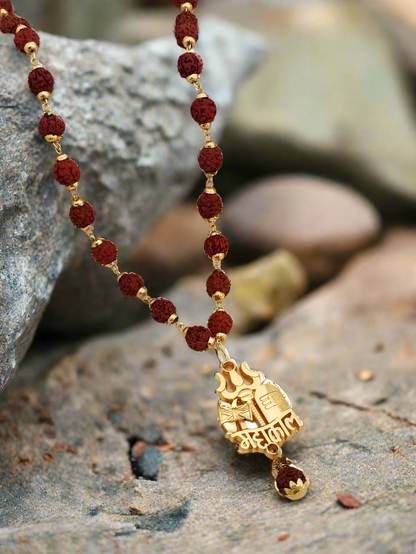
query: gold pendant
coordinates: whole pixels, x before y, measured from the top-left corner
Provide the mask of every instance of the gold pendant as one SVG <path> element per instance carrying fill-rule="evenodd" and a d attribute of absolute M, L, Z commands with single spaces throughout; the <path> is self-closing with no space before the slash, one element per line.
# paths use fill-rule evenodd
<path fill-rule="evenodd" d="M 218 398 L 218 419 L 227 439 L 238 445 L 238 454 L 244 454 L 257 452 L 265 454 L 269 458 L 273 460 L 272 469 L 276 490 L 280 496 L 293 500 L 301 499 L 306 495 L 310 482 L 301 469 L 295 466 L 292 461 L 282 455 L 281 446 L 303 428 L 303 423 L 293 411 L 291 400 L 281 387 L 267 378 L 261 371 L 251 370 L 246 361 L 239 365 L 227 355 L 226 359 L 220 365 L 220 372 L 215 375 L 219 385 L 216 391 Z"/>

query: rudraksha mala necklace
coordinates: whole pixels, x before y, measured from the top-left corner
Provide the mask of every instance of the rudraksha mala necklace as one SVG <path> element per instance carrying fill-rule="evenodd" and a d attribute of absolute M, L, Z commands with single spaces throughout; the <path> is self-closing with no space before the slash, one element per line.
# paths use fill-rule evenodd
<path fill-rule="evenodd" d="M 118 249 L 112 241 L 94 235 L 95 212 L 92 206 L 77 194 L 81 172 L 76 162 L 63 153 L 60 143 L 66 128 L 62 118 L 54 113 L 49 102 L 54 88 L 54 76 L 38 61 L 39 36 L 26 20 L 16 15 L 10 0 L 0 0 L 0 26 L 3 33 L 15 34 L 14 42 L 18 49 L 29 57 L 32 67 L 28 79 L 30 91 L 40 99 L 43 113 L 38 125 L 39 132 L 55 149 L 58 155 L 53 170 L 55 180 L 70 192 L 72 200 L 69 216 L 74 226 L 82 230 L 91 240 L 92 258 L 98 263 L 112 270 L 116 276 L 121 293 L 127 297 L 138 298 L 150 307 L 151 315 L 156 322 L 175 326 L 182 333 L 190 349 L 200 352 L 215 348 L 220 364 L 220 370 L 215 376 L 219 384 L 216 393 L 218 397 L 218 420 L 227 438 L 237 445 L 239 454 L 261 452 L 272 460 L 272 473 L 278 495 L 293 500 L 304 498 L 310 484 L 304 473 L 282 454 L 281 445 L 303 428 L 303 424 L 293 410 L 291 400 L 283 390 L 259 371 L 252 370 L 244 360 L 239 366 L 230 356 L 224 344 L 233 324 L 232 317 L 223 309 L 223 302 L 230 290 L 231 282 L 221 267 L 222 261 L 229 251 L 229 243 L 217 228 L 216 223 L 223 209 L 223 203 L 214 186 L 214 178 L 223 164 L 223 153 L 211 137 L 211 125 L 216 116 L 216 105 L 203 90 L 200 81 L 203 65 L 201 57 L 193 51 L 199 36 L 198 20 L 193 13 L 199 0 L 173 0 L 181 12 L 177 17 L 174 31 L 178 46 L 186 50 L 178 59 L 178 70 L 181 76 L 196 87 L 197 95 L 191 106 L 191 116 L 199 124 L 204 136 L 204 143 L 198 157 L 199 165 L 206 176 L 206 188 L 197 201 L 197 208 L 202 218 L 208 222 L 210 229 L 204 244 L 204 252 L 212 261 L 214 271 L 207 280 L 207 293 L 215 302 L 215 309 L 206 326 L 187 326 L 179 320 L 174 304 L 166 298 L 153 298 L 149 295 L 143 279 L 139 274 L 120 272 L 117 259 Z"/>

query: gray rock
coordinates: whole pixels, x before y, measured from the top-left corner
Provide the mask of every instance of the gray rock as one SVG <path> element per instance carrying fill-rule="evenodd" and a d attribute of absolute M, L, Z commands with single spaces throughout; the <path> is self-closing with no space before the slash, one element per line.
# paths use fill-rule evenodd
<path fill-rule="evenodd" d="M 274 549 L 285 554 L 295 551 L 300 554 L 413 554 L 415 541 L 416 439 L 416 325 L 414 313 L 416 231 L 396 230 L 381 245 L 358 256 L 337 279 L 303 300 L 266 331 L 228 342 L 231 354 L 238 360 L 248 359 L 252 366 L 265 371 L 290 394 L 306 429 L 285 446 L 285 453 L 296 460 L 313 481 L 309 495 L 300 503 L 289 503 L 277 498 L 270 473 L 270 461 L 260 455 L 238 456 L 217 425 L 214 371 L 217 366 L 213 353 L 200 356 L 190 351 L 175 329 L 156 325 L 152 320 L 125 333 L 93 339 L 51 367 L 47 348 L 26 358 L 12 385 L 0 399 L 0 478 L 2 493 L 0 507 L 0 552 L 56 554 L 120 552 L 130 554 L 248 552 L 268 553 L 284 531 L 291 535 Z M 159 426 L 172 449 L 165 452 L 157 482 L 133 478 L 129 458 L 129 440 L 150 424 Z M 186 325 L 193 322 L 188 290 L 178 290 L 171 295 L 179 305 Z M 348 493 L 361 500 L 362 507 L 348 512 L 336 503 L 337 495 Z M 373 370 L 374 380 L 362 381 L 356 375 L 362 369 Z M 107 416 L 117 406 L 122 424 Z"/>
<path fill-rule="evenodd" d="M 380 234 L 381 222 L 378 213 L 365 197 L 351 189 L 335 182 L 305 175 L 291 175 L 289 176 L 273 177 L 254 183 L 238 192 L 228 203 L 222 219 L 224 232 L 236 248 L 261 255 L 282 247 L 295 254 L 306 268 L 311 279 L 321 282 L 334 275 L 342 266 L 349 257 L 372 242 Z"/>
<path fill-rule="evenodd" d="M 144 452 L 136 459 L 132 460 L 133 465 L 133 469 L 135 469 L 136 476 L 140 476 L 146 479 L 153 480 L 157 480 L 158 474 L 162 463 L 163 457 L 161 451 L 157 448 L 153 446 L 150 446 L 144 450 Z"/>
<path fill-rule="evenodd" d="M 39 58 L 56 76 L 56 84 L 52 106 L 67 122 L 63 150 L 79 162 L 82 172 L 80 194 L 95 206 L 97 214 L 97 233 L 116 242 L 119 247 L 121 267 L 128 270 L 133 248 L 144 230 L 188 191 L 199 173 L 196 156 L 201 144 L 201 132 L 189 117 L 189 106 L 194 96 L 193 88 L 177 75 L 176 60 L 180 52 L 173 38 L 158 40 L 132 48 L 91 41 L 80 42 L 43 34 Z M 28 62 L 15 48 L 10 36 L 4 34 L 0 43 L 1 66 L 0 71 L 0 133 L 2 137 L 0 172 L 0 246 L 1 309 L 0 318 L 0 391 L 6 386 L 29 345 L 59 275 L 63 273 L 48 312 L 47 331 L 52 332 L 76 331 L 80 334 L 126 324 L 136 317 L 137 303 L 124 303 L 109 272 L 91 262 L 87 237 L 72 228 L 67 216 L 70 203 L 65 190 L 53 180 L 52 169 L 55 157 L 53 149 L 38 136 L 36 125 L 40 112 L 39 102 L 27 89 Z M 206 63 L 203 85 L 219 104 L 216 133 L 221 131 L 226 111 L 232 100 L 237 86 L 262 57 L 262 42 L 256 37 L 219 20 L 202 22 L 200 48 Z"/>
<path fill-rule="evenodd" d="M 298 2 L 292 7 L 253 6 L 251 17 L 267 36 L 270 49 L 268 60 L 243 89 L 233 112 L 226 144 L 238 168 L 244 156 L 245 172 L 249 164 L 255 170 L 312 172 L 352 183 L 368 195 L 389 215 L 403 209 L 413 214 L 416 201 L 416 128 L 414 124 L 414 109 L 406 76 L 398 63 L 397 53 L 387 32 L 368 11 L 351 1 L 312 0 L 308 2 Z"/>

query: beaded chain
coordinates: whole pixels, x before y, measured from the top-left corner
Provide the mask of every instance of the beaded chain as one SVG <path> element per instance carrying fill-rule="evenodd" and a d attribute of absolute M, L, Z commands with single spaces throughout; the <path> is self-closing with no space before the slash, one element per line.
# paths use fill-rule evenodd
<path fill-rule="evenodd" d="M 223 163 L 222 151 L 212 139 L 210 130 L 217 113 L 216 103 L 202 90 L 200 79 L 203 68 L 203 60 L 194 50 L 199 34 L 198 20 L 193 13 L 199 0 L 174 0 L 174 4 L 182 10 L 177 17 L 174 31 L 177 42 L 186 51 L 178 58 L 178 70 L 181 76 L 194 85 L 197 92 L 196 97 L 191 106 L 191 116 L 199 124 L 204 136 L 204 143 L 198 157 L 199 166 L 206 176 L 206 188 L 197 201 L 197 208 L 202 218 L 210 224 L 210 230 L 204 244 L 204 252 L 212 261 L 214 271 L 209 277 L 206 285 L 207 293 L 215 302 L 215 309 L 208 321 L 207 326 L 187 326 L 179 320 L 174 304 L 166 298 L 153 298 L 149 295 L 143 278 L 136 273 L 120 272 L 117 259 L 118 250 L 115 244 L 109 240 L 96 236 L 94 231 L 95 213 L 93 206 L 77 194 L 81 172 L 77 163 L 62 152 L 61 142 L 65 129 L 65 121 L 53 112 L 49 102 L 54 88 L 54 76 L 38 61 L 37 54 L 40 43 L 39 36 L 26 20 L 16 15 L 12 3 L 8 0 L 0 0 L 0 28 L 2 33 L 16 34 L 14 41 L 17 49 L 29 57 L 32 66 L 28 79 L 29 89 L 40 100 L 43 113 L 38 125 L 39 132 L 48 142 L 52 143 L 58 155 L 53 170 L 54 178 L 72 194 L 72 202 L 69 217 L 74 226 L 82 230 L 91 240 L 92 258 L 98 263 L 112 270 L 116 276 L 121 293 L 126 297 L 137 298 L 150 307 L 152 318 L 159 323 L 173 325 L 181 332 L 190 348 L 201 353 L 214 347 L 221 359 L 229 358 L 223 344 L 233 325 L 232 317 L 224 310 L 222 304 L 230 289 L 232 283 L 220 266 L 229 249 L 228 241 L 217 228 L 216 223 L 223 209 L 223 203 L 214 186 L 213 180 Z"/>

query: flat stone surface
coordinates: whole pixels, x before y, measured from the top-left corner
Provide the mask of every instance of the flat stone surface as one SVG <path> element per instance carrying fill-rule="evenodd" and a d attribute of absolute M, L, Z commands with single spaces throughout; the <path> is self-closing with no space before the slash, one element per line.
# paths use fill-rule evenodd
<path fill-rule="evenodd" d="M 289 175 L 273 177 L 252 183 L 229 199 L 222 220 L 224 232 L 234 246 L 246 253 L 247 249 L 257 254 L 268 253 L 278 248 L 283 248 L 295 254 L 305 266 L 311 278 L 318 281 L 327 279 L 336 273 L 349 257 L 369 244 L 377 237 L 381 230 L 381 220 L 376 210 L 366 198 L 352 189 L 332 181 L 307 175 Z"/>
<path fill-rule="evenodd" d="M 79 162 L 82 172 L 79 192 L 95 206 L 97 214 L 96 234 L 113 240 L 119 246 L 121 267 L 128 271 L 134 248 L 146 229 L 188 192 L 199 174 L 197 155 L 202 142 L 201 133 L 190 117 L 189 108 L 195 93 L 194 88 L 179 77 L 176 68 L 177 57 L 181 52 L 171 37 L 132 47 L 92 41 L 75 41 L 42 33 L 39 58 L 57 79 L 51 106 L 67 121 L 67 130 L 62 143 L 64 151 Z M 44 327 L 49 333 L 83 334 L 123 326 L 135 319 L 138 311 L 120 295 L 114 276 L 91 261 L 89 241 L 82 233 L 74 229 L 68 219 L 69 203 L 68 192 L 53 179 L 54 149 L 39 136 L 36 123 L 41 114 L 39 102 L 27 89 L 28 60 L 17 51 L 10 35 L 2 35 L 0 42 L 0 134 L 2 138 L 0 173 L 0 306 L 0 391 L 7 385 L 26 350 L 53 291 Z M 262 60 L 263 46 L 258 37 L 220 20 L 201 20 L 200 51 L 205 60 L 203 84 L 220 106 L 215 128 L 216 138 L 221 131 L 227 110 L 241 81 Z"/>
<path fill-rule="evenodd" d="M 263 370 L 291 395 L 297 412 L 305 423 L 305 430 L 284 447 L 287 455 L 296 460 L 313 481 L 309 495 L 298 504 L 280 500 L 274 491 L 269 460 L 260 456 L 239 457 L 216 424 L 215 355 L 198 355 L 188 350 L 175 329 L 149 322 L 125 332 L 95 339 L 70 352 L 68 346 L 59 362 L 54 361 L 60 349 L 34 349 L 11 386 L 0 399 L 0 553 L 15 554 L 34 552 L 67 554 L 114 552 L 133 553 L 258 552 L 306 553 L 413 554 L 415 549 L 416 481 L 416 325 L 414 317 L 416 231 L 396 230 L 379 246 L 356 257 L 336 280 L 298 303 L 286 316 L 261 333 L 229 342 L 229 350 L 237 360 L 247 359 L 251 366 Z M 154 426 L 172 448 L 165 451 L 157 481 L 134 480 L 129 461 L 130 443 Z M 170 295 L 181 308 L 186 324 L 193 314 L 187 311 L 186 291 L 178 289 Z M 337 495 L 352 494 L 363 506 L 349 511 L 338 504 Z M 371 381 L 361 381 L 356 374 L 365 368 L 375 375 Z"/>

